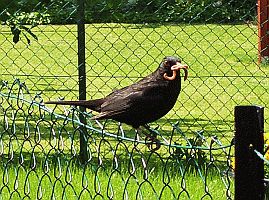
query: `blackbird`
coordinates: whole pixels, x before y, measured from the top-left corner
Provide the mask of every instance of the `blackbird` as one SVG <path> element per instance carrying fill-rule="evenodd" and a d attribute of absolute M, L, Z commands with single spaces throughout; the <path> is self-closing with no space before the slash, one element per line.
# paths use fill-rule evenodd
<path fill-rule="evenodd" d="M 154 121 L 160 118 L 169 112 L 173 107 L 177 99 L 181 89 L 181 82 L 180 69 L 184 69 L 184 80 L 186 80 L 188 75 L 188 65 L 182 64 L 179 58 L 172 56 L 167 56 L 162 61 L 156 71 L 137 82 L 133 84 L 114 91 L 104 98 L 92 100 L 66 101 L 49 101 L 44 103 L 49 104 L 55 104 L 68 105 L 83 106 L 99 113 L 98 115 L 93 117 L 93 119 L 112 119 L 130 125 L 136 129 L 142 126 L 147 128 L 146 124 Z"/>

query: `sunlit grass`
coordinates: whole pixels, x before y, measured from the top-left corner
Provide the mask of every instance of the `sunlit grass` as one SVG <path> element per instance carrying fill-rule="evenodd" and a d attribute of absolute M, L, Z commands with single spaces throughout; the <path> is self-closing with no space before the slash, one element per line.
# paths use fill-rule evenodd
<path fill-rule="evenodd" d="M 212 134 L 217 134 L 218 130 L 225 130 L 229 136 L 233 131 L 233 112 L 234 106 L 242 104 L 247 105 L 252 104 L 266 106 L 269 98 L 267 90 L 268 86 L 268 75 L 269 67 L 265 65 L 259 66 L 257 62 L 257 26 L 245 25 L 217 25 L 213 24 L 203 25 L 166 25 L 150 24 L 145 26 L 126 24 L 91 24 L 86 26 L 86 47 L 87 99 L 99 98 L 109 94 L 112 90 L 128 85 L 155 70 L 162 59 L 165 55 L 177 55 L 190 66 L 189 79 L 182 84 L 182 91 L 175 108 L 165 117 L 171 121 L 180 121 L 185 132 L 190 132 L 202 129 Z M 40 26 L 33 30 L 39 38 L 37 42 L 33 39 L 29 47 L 23 39 L 17 44 L 12 44 L 12 34 L 0 34 L 1 46 L 0 54 L 1 58 L 0 70 L 2 74 L 1 79 L 12 82 L 16 77 L 24 81 L 32 93 L 41 93 L 44 100 L 55 99 L 62 97 L 66 99 L 77 99 L 78 93 L 77 51 L 76 26 L 72 25 L 65 26 Z M 268 116 L 265 112 L 265 129 L 268 129 Z M 164 129 L 168 128 L 167 124 L 159 121 Z M 7 27 L 1 26 L 2 31 L 8 31 Z"/>
<path fill-rule="evenodd" d="M 114 199 L 177 199 L 178 195 L 182 199 L 200 199 L 204 196 L 209 199 L 226 199 L 226 192 L 233 189 L 233 181 L 221 176 L 214 168 L 208 168 L 208 171 L 213 173 L 207 176 L 203 173 L 201 178 L 200 174 L 188 172 L 184 174 L 179 174 L 180 166 L 177 170 L 168 168 L 164 170 L 164 166 L 156 165 L 143 170 L 138 167 L 131 175 L 128 168 L 123 168 L 113 169 L 112 166 L 106 165 L 98 166 L 93 164 L 86 168 L 78 167 L 71 160 L 63 162 L 59 161 L 59 163 L 50 164 L 35 168 L 19 167 L 12 165 L 5 169 L 1 168 L 0 172 L 3 176 L 0 186 L 2 189 L 0 196 L 1 199 L 24 199 L 22 198 L 36 199 L 94 199 L 95 196 L 99 196 L 105 199 L 113 198 Z"/>
<path fill-rule="evenodd" d="M 214 24 L 200 25 L 170 24 L 164 25 L 154 24 L 142 25 L 120 24 L 88 24 L 86 28 L 86 47 L 87 99 L 99 98 L 109 94 L 112 90 L 131 84 L 155 70 L 165 55 L 178 55 L 190 68 L 188 81 L 182 82 L 182 91 L 173 110 L 168 113 L 166 117 L 157 121 L 165 137 L 169 138 L 172 128 L 171 123 L 179 122 L 179 127 L 191 138 L 197 130 L 204 130 L 204 134 L 210 143 L 210 137 L 216 135 L 224 145 L 230 144 L 234 130 L 233 110 L 235 105 L 248 105 L 253 104 L 267 106 L 269 102 L 268 90 L 269 86 L 268 75 L 269 69 L 268 65 L 257 65 L 257 26 L 245 25 L 218 25 Z M 134 178 L 128 162 L 118 171 L 116 167 L 107 166 L 103 168 L 98 165 L 98 147 L 106 142 L 112 146 L 103 145 L 100 149 L 110 162 L 115 158 L 112 153 L 119 141 L 94 135 L 95 142 L 89 141 L 93 159 L 88 163 L 90 167 L 85 171 L 80 167 L 69 167 L 66 163 L 59 165 L 49 156 L 62 155 L 77 155 L 79 151 L 79 134 L 72 125 L 68 125 L 62 130 L 57 129 L 49 117 L 37 124 L 40 115 L 35 111 L 35 116 L 29 124 L 29 131 L 25 130 L 25 111 L 18 111 L 16 123 L 12 124 L 15 111 L 8 115 L 9 128 L 1 127 L 0 151 L 6 163 L 13 156 L 18 165 L 10 168 L 8 163 L 0 172 L 4 176 L 0 184 L 2 199 L 20 199 L 24 197 L 32 200 L 42 196 L 42 199 L 76 199 L 81 195 L 80 199 L 102 199 L 102 194 L 105 199 L 113 195 L 115 199 L 127 199 L 127 191 L 129 199 L 139 198 L 142 194 L 144 199 L 157 199 L 156 194 L 163 199 L 172 199 L 182 193 L 179 199 L 188 199 L 188 193 L 191 199 L 200 199 L 207 194 L 204 180 L 196 174 L 188 173 L 184 176 L 179 172 L 170 174 L 169 185 L 162 169 L 148 168 L 148 179 L 142 166 L 136 168 Z M 31 46 L 23 39 L 15 45 L 8 28 L 4 26 L 0 26 L 0 64 L 1 80 L 5 80 L 11 83 L 17 78 L 25 82 L 31 94 L 40 93 L 44 100 L 54 100 L 60 97 L 67 99 L 77 99 L 78 93 L 77 50 L 77 39 L 76 26 L 72 25 L 60 26 L 39 26 L 33 30 L 38 38 L 38 42 L 31 38 Z M 213 199 L 226 199 L 226 190 L 220 174 L 214 174 L 207 177 L 208 194 L 212 195 Z M 148 153 L 148 148 L 140 143 L 138 155 Z M 157 154 L 168 156 L 170 152 L 163 145 Z M 133 144 L 126 142 L 128 148 L 118 151 L 119 155 L 133 148 Z M 265 131 L 269 129 L 268 112 L 265 112 Z M 48 155 L 48 162 L 55 162 L 47 168 L 42 168 Z M 8 104 L 1 102 L 4 109 L 0 111 L 4 113 L 9 109 Z M 134 130 L 123 124 L 124 129 L 134 135 Z M 36 160 L 37 168 L 31 169 L 34 162 L 33 155 L 39 158 Z M 174 135 L 177 139 L 185 145 L 180 135 Z M 63 108 L 55 109 L 58 114 L 63 114 Z M 161 166 L 162 160 L 157 159 L 156 166 Z M 225 162 L 227 157 L 220 155 L 220 160 Z M 51 127 L 54 127 L 56 136 L 51 137 L 53 133 Z M 110 132 L 115 132 L 115 126 L 111 126 Z M 22 158 L 18 155 L 23 155 L 23 160 L 27 165 L 22 164 Z M 203 199 L 210 199 L 209 195 Z"/>

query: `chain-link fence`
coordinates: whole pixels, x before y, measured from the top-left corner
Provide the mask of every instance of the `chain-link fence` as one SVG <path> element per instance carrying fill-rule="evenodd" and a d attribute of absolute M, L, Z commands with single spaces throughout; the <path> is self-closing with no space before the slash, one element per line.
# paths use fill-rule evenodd
<path fill-rule="evenodd" d="M 13 1 L 0 2 L 0 63 L 2 86 L 0 92 L 1 107 L 0 146 L 2 180 L 0 184 L 0 195 L 2 199 L 20 199 L 24 198 L 51 199 L 84 199 L 160 199 L 164 198 L 179 199 L 233 199 L 233 184 L 232 171 L 233 151 L 231 147 L 234 129 L 233 106 L 255 104 L 267 107 L 268 99 L 268 64 L 265 58 L 261 64 L 258 63 L 258 36 L 256 2 L 248 0 L 242 1 L 200 1 L 162 0 L 154 1 L 144 0 L 84 1 L 75 2 L 71 0 L 57 1 Z M 189 66 L 189 78 L 182 85 L 182 89 L 175 107 L 164 117 L 151 124 L 155 128 L 162 147 L 156 152 L 149 151 L 144 135 L 125 125 L 120 126 L 114 121 L 96 121 L 90 120 L 91 113 L 83 113 L 87 119 L 87 128 L 82 130 L 78 110 L 67 107 L 41 106 L 41 100 L 78 99 L 85 92 L 87 100 L 104 97 L 112 91 L 133 83 L 155 70 L 166 55 L 176 55 Z M 265 131 L 269 129 L 268 115 L 265 111 Z M 78 157 L 87 153 L 86 161 L 82 162 Z M 86 62 L 85 75 L 79 71 Z M 82 49 L 84 42 L 85 35 L 85 62 Z M 86 83 L 81 79 L 86 78 Z"/>

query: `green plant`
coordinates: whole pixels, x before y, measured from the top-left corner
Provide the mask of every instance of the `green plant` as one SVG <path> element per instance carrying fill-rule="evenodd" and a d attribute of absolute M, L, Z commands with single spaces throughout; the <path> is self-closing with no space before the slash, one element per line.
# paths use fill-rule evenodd
<path fill-rule="evenodd" d="M 212 0 L 198 0 L 194 1 L 190 0 L 120 0 L 106 0 L 102 1 L 98 0 L 85 0 L 85 13 L 86 23 L 122 22 L 129 23 L 150 23 L 173 22 L 202 23 L 206 22 L 211 23 L 234 23 L 250 21 L 255 21 L 256 11 L 256 6 L 255 1 L 249 0 L 238 1 L 234 0 L 220 0 L 216 1 Z M 73 0 L 49 0 L 39 1 L 21 0 L 9 2 L 8 0 L 2 0 L 0 3 L 0 10 L 7 11 L 13 15 L 19 11 L 26 13 L 36 12 L 41 13 L 46 13 L 50 16 L 52 24 L 72 24 L 76 23 L 77 5 L 77 1 Z M 10 18 L 3 11 L 0 15 L 0 19 L 4 22 Z"/>
<path fill-rule="evenodd" d="M 21 33 L 26 39 L 28 44 L 30 44 L 31 40 L 29 39 L 28 35 L 32 36 L 34 39 L 38 40 L 37 36 L 32 32 L 32 29 L 37 26 L 41 24 L 45 24 L 50 23 L 50 20 L 48 14 L 41 13 L 35 12 L 28 13 L 22 12 L 17 12 L 13 14 L 6 12 L 6 13 L 9 17 L 6 23 L 10 28 L 13 35 L 13 42 L 16 43 L 20 40 L 21 36 Z"/>

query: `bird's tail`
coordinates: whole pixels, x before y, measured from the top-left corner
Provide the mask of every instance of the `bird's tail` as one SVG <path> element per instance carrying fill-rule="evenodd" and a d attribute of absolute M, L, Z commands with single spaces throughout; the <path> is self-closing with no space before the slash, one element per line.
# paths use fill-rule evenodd
<path fill-rule="evenodd" d="M 70 101 L 48 101 L 44 103 L 47 104 L 52 104 L 63 105 L 67 105 L 82 106 L 98 112 L 100 112 L 102 101 L 102 99 L 98 99 L 94 100 L 86 100 Z"/>
<path fill-rule="evenodd" d="M 88 101 L 81 100 L 79 101 L 48 101 L 44 103 L 47 104 L 52 104 L 63 105 L 67 105 L 82 106 L 86 102 Z"/>

